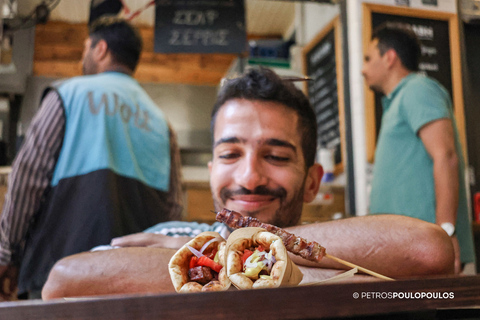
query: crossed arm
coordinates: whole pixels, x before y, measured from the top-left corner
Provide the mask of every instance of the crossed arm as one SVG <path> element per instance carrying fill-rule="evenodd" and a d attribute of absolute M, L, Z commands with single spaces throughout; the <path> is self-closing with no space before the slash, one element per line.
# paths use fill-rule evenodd
<path fill-rule="evenodd" d="M 454 254 L 451 240 L 439 226 L 413 218 L 394 215 L 359 217 L 290 228 L 290 231 L 309 240 L 314 240 L 322 244 L 330 254 L 391 277 L 401 277 L 446 274 L 453 273 Z M 56 263 L 51 272 L 42 292 L 42 296 L 45 300 L 62 297 L 136 293 L 157 293 L 174 291 L 168 272 L 168 262 L 176 250 L 161 248 L 161 242 L 172 240 L 162 235 L 137 235 L 146 238 L 148 247 L 127 247 L 105 251 L 83 253 L 67 257 Z M 332 269 L 342 269 L 342 266 L 326 259 L 320 264 L 315 265 L 297 257 L 292 257 L 305 274 L 305 282 L 317 281 L 329 276 Z M 123 244 L 141 245 L 132 238 Z M 122 245 L 122 239 L 117 239 L 115 245 Z"/>

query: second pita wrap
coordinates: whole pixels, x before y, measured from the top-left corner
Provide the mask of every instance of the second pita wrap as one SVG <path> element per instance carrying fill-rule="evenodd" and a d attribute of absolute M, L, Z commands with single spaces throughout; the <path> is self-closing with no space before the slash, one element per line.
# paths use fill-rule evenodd
<path fill-rule="evenodd" d="M 261 228 L 250 227 L 235 230 L 229 237 L 227 241 L 225 257 L 226 259 L 226 273 L 231 282 L 239 289 L 264 288 L 298 285 L 302 279 L 303 275 L 297 266 L 290 259 L 281 238 Z M 242 258 L 247 248 L 263 247 L 266 253 L 260 254 L 263 258 L 254 258 L 253 263 L 254 264 L 259 262 L 255 260 L 263 260 L 268 259 L 269 267 L 269 275 L 265 277 L 258 276 L 258 280 L 250 274 L 244 272 L 244 266 L 242 262 Z"/>

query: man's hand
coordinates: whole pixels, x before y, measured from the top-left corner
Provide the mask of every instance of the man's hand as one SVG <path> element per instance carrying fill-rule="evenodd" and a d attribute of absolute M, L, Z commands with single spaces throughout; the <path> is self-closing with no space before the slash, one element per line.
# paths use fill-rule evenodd
<path fill-rule="evenodd" d="M 117 238 L 112 239 L 111 244 L 112 246 L 127 247 L 154 247 L 176 249 L 180 248 L 192 238 L 187 236 L 177 237 L 173 237 L 162 235 L 163 234 L 145 233 L 141 232 Z"/>
<path fill-rule="evenodd" d="M 0 269 L 0 301 L 9 301 L 16 300 L 17 296 L 16 292 L 17 286 L 18 271 L 17 267 L 10 265 L 6 266 L 1 264 Z"/>

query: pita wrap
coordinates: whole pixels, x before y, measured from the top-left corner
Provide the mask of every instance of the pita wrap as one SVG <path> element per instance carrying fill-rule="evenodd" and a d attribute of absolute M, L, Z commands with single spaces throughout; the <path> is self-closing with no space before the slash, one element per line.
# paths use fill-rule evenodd
<path fill-rule="evenodd" d="M 226 266 L 227 276 L 237 289 L 265 288 L 269 288 L 283 286 L 292 286 L 297 285 L 301 282 L 303 275 L 299 269 L 290 259 L 281 238 L 261 228 L 253 227 L 248 227 L 235 230 L 229 237 L 226 246 Z M 270 272 L 271 279 L 262 279 L 252 280 L 243 273 L 242 255 L 245 249 L 251 247 L 257 247 L 261 245 L 272 253 L 276 260 Z"/>
<path fill-rule="evenodd" d="M 211 251 L 214 246 L 218 246 L 218 255 L 219 261 L 218 263 L 224 266 L 226 241 L 217 232 L 203 232 L 188 242 L 173 255 L 169 262 L 168 268 L 173 285 L 177 292 L 189 292 L 212 291 L 222 291 L 226 290 L 230 287 L 231 283 L 226 274 L 225 266 L 222 268 L 218 275 L 218 280 L 213 280 L 204 285 L 190 280 L 188 273 L 190 260 L 194 255 L 186 245 L 190 246 L 200 251 L 203 245 L 212 239 L 219 238 L 219 242 L 213 242 L 205 249 L 205 253 Z"/>

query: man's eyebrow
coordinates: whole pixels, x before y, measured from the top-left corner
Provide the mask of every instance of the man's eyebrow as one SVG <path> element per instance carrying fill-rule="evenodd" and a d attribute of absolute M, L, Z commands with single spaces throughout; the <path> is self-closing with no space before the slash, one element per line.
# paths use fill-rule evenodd
<path fill-rule="evenodd" d="M 296 153 L 297 148 L 292 144 L 290 142 L 283 140 L 277 139 L 271 138 L 273 139 L 267 139 L 265 142 L 265 144 L 271 146 L 275 146 L 286 147 L 291 149 Z"/>
<path fill-rule="evenodd" d="M 222 138 L 216 141 L 213 146 L 214 148 L 221 144 L 230 143 L 228 144 L 239 143 L 243 141 L 244 140 L 237 137 L 224 137 L 226 138 Z"/>
<path fill-rule="evenodd" d="M 263 141 L 263 144 L 271 146 L 277 146 L 289 148 L 296 153 L 297 148 L 294 145 L 287 141 L 279 139 L 271 138 Z M 218 140 L 214 143 L 213 148 L 214 148 L 221 144 L 230 144 L 241 143 L 245 142 L 245 140 L 237 137 L 226 137 Z"/>

